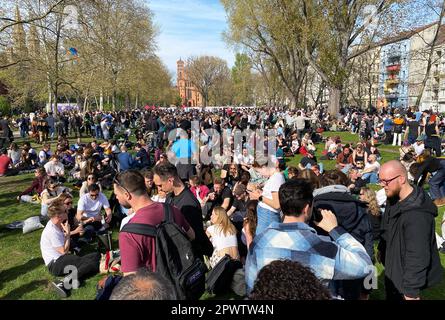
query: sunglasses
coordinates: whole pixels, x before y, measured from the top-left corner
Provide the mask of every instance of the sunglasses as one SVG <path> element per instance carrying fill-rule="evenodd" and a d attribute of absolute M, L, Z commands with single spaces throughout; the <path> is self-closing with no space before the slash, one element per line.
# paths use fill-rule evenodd
<path fill-rule="evenodd" d="M 120 187 L 121 188 L 125 190 L 125 193 L 126 191 L 129 195 L 130 194 L 129 190 L 123 186 L 119 180 L 120 174 L 117 174 L 113 180 L 113 183 Z"/>
<path fill-rule="evenodd" d="M 71 201 L 69 202 L 65 202 L 64 204 L 66 205 L 70 205 L 74 203 Z"/>

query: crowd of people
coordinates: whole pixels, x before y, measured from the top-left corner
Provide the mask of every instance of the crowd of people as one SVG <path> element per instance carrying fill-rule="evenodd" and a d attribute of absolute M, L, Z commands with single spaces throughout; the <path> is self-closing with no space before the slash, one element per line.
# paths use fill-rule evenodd
<path fill-rule="evenodd" d="M 165 220 L 166 204 L 174 223 L 191 243 L 194 253 L 212 273 L 225 257 L 240 262 L 241 267 L 232 273 L 226 289 L 251 299 L 368 299 L 376 276 L 374 266 L 378 261 L 385 266 L 385 286 L 387 299 L 419 299 L 421 290 L 436 284 L 443 278 L 439 256 L 441 237 L 434 232 L 438 207 L 445 205 L 445 161 L 441 160 L 444 119 L 430 111 L 388 110 L 370 113 L 345 107 L 336 117 L 328 114 L 326 109 L 304 110 L 242 108 L 221 108 L 213 110 L 186 109 L 176 110 L 167 109 L 100 112 L 24 115 L 13 121 L 5 116 L 1 123 L 4 147 L 0 156 L 0 176 L 13 175 L 35 171 L 35 178 L 29 187 L 18 195 L 17 200 L 41 206 L 40 214 L 46 225 L 41 238 L 41 251 L 49 272 L 57 277 L 64 277 L 64 266 L 77 266 L 80 281 L 102 270 L 103 258 L 98 252 L 84 253 L 93 241 L 112 230 L 119 230 L 119 256 L 122 279 L 113 289 L 109 299 L 173 299 L 179 297 L 176 285 L 157 271 L 157 237 L 131 231 L 131 224 L 158 226 Z M 344 143 L 339 135 L 330 132 L 348 131 L 360 136 L 356 144 Z M 26 142 L 21 147 L 10 139 L 15 125 Z M 384 144 L 399 146 L 399 151 L 384 157 L 381 149 Z M 62 296 L 68 295 L 64 280 L 52 283 Z M 287 160 L 301 154 L 299 163 L 291 166 Z M 335 169 L 326 170 L 328 162 L 335 162 Z M 35 150 L 29 141 L 42 145 Z M 68 136 L 75 137 L 76 143 L 70 143 Z M 73 206 L 74 194 L 79 201 Z M 145 282 L 153 284 L 148 291 Z M 421 186 L 429 184 L 428 192 Z"/>

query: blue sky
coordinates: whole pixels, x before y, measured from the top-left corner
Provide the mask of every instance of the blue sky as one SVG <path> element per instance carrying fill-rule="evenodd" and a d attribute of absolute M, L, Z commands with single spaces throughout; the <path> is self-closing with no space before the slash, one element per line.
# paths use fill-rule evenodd
<path fill-rule="evenodd" d="M 224 9 L 219 0 L 147 0 L 148 5 L 155 15 L 154 21 L 161 31 L 158 37 L 158 54 L 171 72 L 176 76 L 176 62 L 180 57 L 184 60 L 193 55 L 210 55 L 217 56 L 227 61 L 230 68 L 233 66 L 235 54 L 225 43 L 222 38 L 222 32 L 227 29 L 226 15 Z"/>

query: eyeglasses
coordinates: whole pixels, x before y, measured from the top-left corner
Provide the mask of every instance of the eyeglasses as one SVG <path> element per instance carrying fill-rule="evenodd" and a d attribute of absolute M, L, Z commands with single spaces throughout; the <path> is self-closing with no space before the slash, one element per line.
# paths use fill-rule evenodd
<path fill-rule="evenodd" d="M 394 180 L 399 177 L 401 176 L 399 175 L 397 175 L 397 176 L 391 179 L 385 179 L 387 180 L 381 179 L 380 178 L 379 184 L 386 186 L 387 186 Z"/>

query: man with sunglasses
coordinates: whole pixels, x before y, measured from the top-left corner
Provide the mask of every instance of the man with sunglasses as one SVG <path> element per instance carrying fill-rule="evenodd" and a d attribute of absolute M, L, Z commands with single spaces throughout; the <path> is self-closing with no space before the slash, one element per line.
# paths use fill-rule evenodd
<path fill-rule="evenodd" d="M 442 281 L 442 268 L 439 258 L 435 233 L 435 218 L 437 214 L 437 208 L 431 199 L 422 188 L 410 185 L 405 167 L 397 160 L 392 160 L 382 166 L 379 174 L 380 182 L 384 189 L 387 197 L 386 207 L 382 221 L 382 232 L 379 250 L 381 260 L 385 267 L 385 287 L 387 300 L 420 300 L 420 290 L 427 288 Z"/>
<path fill-rule="evenodd" d="M 108 200 L 104 194 L 100 192 L 100 187 L 96 184 L 91 184 L 88 188 L 88 193 L 84 195 L 79 199 L 78 203 L 77 216 L 77 220 L 82 222 L 84 225 L 84 235 L 83 239 L 87 242 L 91 242 L 93 235 L 103 227 L 105 227 L 102 223 L 102 216 L 101 211 L 103 207 L 106 214 L 105 221 L 108 225 L 111 221 L 112 213 Z"/>
<path fill-rule="evenodd" d="M 135 213 L 133 217 L 129 220 L 127 225 L 132 223 L 158 226 L 165 218 L 164 207 L 162 203 L 152 201 L 149 196 L 146 189 L 144 178 L 138 171 L 132 170 L 120 173 L 116 176 L 113 182 L 114 192 L 119 203 L 127 209 L 131 208 Z M 121 256 L 121 271 L 126 275 L 134 273 L 140 268 L 145 267 L 153 271 L 156 270 L 156 238 L 149 236 L 124 232 L 120 232 L 119 237 L 119 245 Z M 195 233 L 179 209 L 172 207 L 171 210 L 174 222 L 186 233 L 190 240 L 195 239 Z"/>

